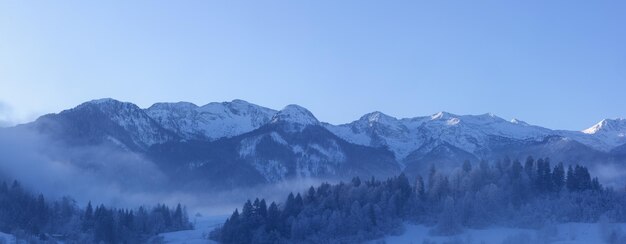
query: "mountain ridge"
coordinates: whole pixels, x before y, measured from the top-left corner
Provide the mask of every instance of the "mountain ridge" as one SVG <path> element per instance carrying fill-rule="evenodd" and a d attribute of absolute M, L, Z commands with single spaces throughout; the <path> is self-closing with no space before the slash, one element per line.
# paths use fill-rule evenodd
<path fill-rule="evenodd" d="M 285 120 L 291 120 L 298 128 L 303 125 L 320 124 L 344 140 L 357 144 L 378 147 L 388 147 L 400 158 L 404 158 L 421 144 L 433 137 L 470 152 L 478 150 L 476 144 L 484 144 L 487 136 L 501 136 L 522 140 L 534 139 L 539 140 L 549 136 L 559 136 L 572 139 L 598 150 L 608 152 L 626 143 L 626 119 L 605 119 L 587 129 L 579 131 L 555 130 L 527 123 L 518 119 L 508 121 L 490 113 L 475 115 L 459 115 L 443 111 L 427 116 L 419 116 L 408 118 L 397 118 L 378 111 L 368 113 L 351 122 L 337 125 L 319 121 L 308 109 L 294 104 L 288 105 L 281 110 L 274 110 L 239 99 L 228 102 L 213 102 L 200 106 L 187 102 L 165 103 L 156 103 L 147 108 L 142 109 L 131 103 L 123 102 L 110 98 L 104 98 L 85 102 L 75 108 L 89 104 L 103 107 L 122 104 L 142 110 L 162 127 L 173 132 L 184 139 L 203 139 L 214 140 L 224 137 L 231 137 L 251 131 L 269 123 L 275 123 Z M 141 142 L 148 145 L 162 142 L 161 140 L 147 141 Z M 126 121 L 117 121 L 122 124 L 133 123 Z"/>
<path fill-rule="evenodd" d="M 339 178 L 357 175 L 387 176 L 402 171 L 410 175 L 423 174 L 431 165 L 451 169 L 464 161 L 495 160 L 507 156 L 522 158 L 531 155 L 539 157 L 551 156 L 558 161 L 577 163 L 582 160 L 592 164 L 599 162 L 626 162 L 626 141 L 622 133 L 626 131 L 620 120 L 599 123 L 596 132 L 590 134 L 579 131 L 553 130 L 529 124 L 516 119 L 509 121 L 490 113 L 475 115 L 460 115 L 444 112 L 410 118 L 396 118 L 377 111 L 366 114 L 353 122 L 337 125 L 321 122 L 306 108 L 291 104 L 280 110 L 271 109 L 241 100 L 226 102 L 215 102 L 200 106 L 188 102 L 156 103 L 147 108 L 139 108 L 136 104 L 109 99 L 99 99 L 83 103 L 74 108 L 43 116 L 33 122 L 19 126 L 36 130 L 71 145 L 91 145 L 108 144 L 145 155 L 155 161 L 175 178 L 182 174 L 203 187 L 219 178 L 231 186 L 280 181 L 297 177 Z"/>

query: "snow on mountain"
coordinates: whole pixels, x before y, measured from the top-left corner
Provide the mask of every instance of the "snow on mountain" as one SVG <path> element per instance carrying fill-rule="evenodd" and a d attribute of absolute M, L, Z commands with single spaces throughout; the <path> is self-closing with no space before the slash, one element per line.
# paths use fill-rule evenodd
<path fill-rule="evenodd" d="M 626 119 L 619 118 L 617 119 L 605 119 L 601 121 L 593 126 L 587 129 L 582 131 L 583 133 L 588 134 L 616 134 L 619 136 L 624 137 L 624 133 L 626 133 Z"/>
<path fill-rule="evenodd" d="M 176 103 L 157 103 L 145 110 L 148 115 L 167 129 L 175 132 L 186 139 L 207 139 L 212 140 L 224 137 L 230 137 L 242 134 L 253 130 L 269 122 L 272 117 L 276 112 L 275 110 L 252 104 L 242 100 L 234 100 L 230 102 L 212 103 L 199 107 L 191 103 L 182 102 Z"/>
<path fill-rule="evenodd" d="M 75 115 L 85 117 L 82 119 L 98 119 L 97 115 L 104 117 L 100 119 L 108 119 L 125 130 L 132 139 L 134 143 L 140 146 L 148 146 L 158 143 L 162 143 L 167 141 L 173 139 L 173 135 L 164 132 L 162 128 L 143 112 L 137 105 L 127 102 L 122 102 L 109 98 L 104 98 L 90 101 L 82 104 L 73 109 L 67 110 L 60 113 L 59 116 L 67 115 L 72 118 Z M 113 138 L 112 142 L 116 142 L 115 136 L 107 135 L 107 138 Z M 91 121 L 95 123 L 101 123 L 104 121 Z"/>
<path fill-rule="evenodd" d="M 306 127 L 312 125 L 317 125 L 320 123 L 310 111 L 298 105 L 291 104 L 287 106 L 275 114 L 271 119 L 271 123 L 276 124 L 282 124 L 287 125 L 290 130 L 295 131 L 302 131 Z"/>
<path fill-rule="evenodd" d="M 527 143 L 541 141 L 548 137 L 555 136 L 572 139 L 596 150 L 606 152 L 626 143 L 626 119 L 604 120 L 590 128 L 582 131 L 552 130 L 532 125 L 517 119 L 508 121 L 492 114 L 472 115 L 458 115 L 446 112 L 441 112 L 428 116 L 399 119 L 377 111 L 365 115 L 357 120 L 347 124 L 337 125 L 322 123 L 307 109 L 297 105 L 289 105 L 279 111 L 252 104 L 242 100 L 234 100 L 230 102 L 212 103 L 201 106 L 186 102 L 170 103 L 157 103 L 146 109 L 141 109 L 135 105 L 107 98 L 87 102 L 57 115 L 48 115 L 43 117 L 50 119 L 56 116 L 66 123 L 69 136 L 82 137 L 91 133 L 93 138 L 101 138 L 129 148 L 142 148 L 175 140 L 204 140 L 213 141 L 220 138 L 228 138 L 244 134 L 267 125 L 276 125 L 291 133 L 301 132 L 309 126 L 320 125 L 344 140 L 354 144 L 378 148 L 386 148 L 394 153 L 397 161 L 401 162 L 410 155 L 426 155 L 429 151 L 442 145 L 458 148 L 480 157 L 491 153 L 509 143 Z M 83 133 L 75 128 L 86 130 Z"/>
<path fill-rule="evenodd" d="M 551 130 L 514 121 L 507 121 L 492 114 L 476 115 L 457 115 L 445 112 L 441 112 L 425 117 L 399 119 L 377 112 L 366 115 L 351 123 L 337 126 L 326 124 L 325 126 L 339 136 L 350 142 L 362 145 L 378 147 L 385 146 L 394 152 L 398 159 L 403 159 L 413 151 L 419 148 L 431 147 L 433 148 L 444 143 L 454 146 L 472 153 L 476 153 L 486 148 L 491 137 L 504 137 L 519 140 L 538 140 L 551 134 Z"/>
<path fill-rule="evenodd" d="M 348 124 L 336 125 L 321 123 L 309 110 L 297 105 L 289 105 L 278 111 L 239 100 L 197 106 L 188 102 L 168 103 L 157 103 L 144 110 L 133 104 L 112 99 L 100 99 L 83 103 L 75 108 L 44 116 L 21 127 L 32 128 L 54 139 L 59 139 L 71 145 L 95 145 L 106 143 L 127 150 L 143 153 L 160 165 L 198 180 L 198 186 L 205 187 L 204 182 L 223 182 L 222 186 L 251 185 L 261 182 L 274 182 L 296 177 L 334 177 L 388 175 L 404 170 L 409 173 L 418 173 L 429 164 L 453 166 L 467 159 L 474 161 L 505 156 L 524 157 L 529 155 L 550 156 L 558 161 L 573 162 L 599 162 L 608 159 L 622 160 L 626 154 L 626 120 L 605 120 L 585 131 L 570 131 L 552 130 L 532 125 L 516 119 L 508 121 L 492 114 L 463 115 L 441 112 L 428 116 L 398 119 L 380 112 L 369 113 Z"/>
<path fill-rule="evenodd" d="M 532 126 L 525 123 L 516 123 L 509 121 L 507 121 L 493 114 L 473 115 L 457 115 L 446 113 L 448 115 L 443 118 L 432 119 L 426 123 L 421 127 L 428 127 L 435 131 L 441 131 L 441 135 L 454 131 L 458 133 L 475 137 L 488 136 L 498 136 L 524 140 L 531 139 L 536 139 L 550 134 L 551 130 L 536 126 Z"/>
<path fill-rule="evenodd" d="M 346 161 L 346 157 L 340 146 L 333 139 L 325 139 L 323 143 L 304 141 L 291 138 L 285 138 L 275 131 L 264 133 L 245 138 L 239 142 L 239 157 L 246 160 L 269 182 L 275 182 L 283 180 L 290 174 L 296 177 L 318 177 L 327 174 L 335 175 L 337 166 Z M 274 148 L 278 151 L 282 151 L 283 157 L 277 156 L 275 152 L 267 152 L 262 149 L 270 147 Z M 292 155 L 285 158 L 284 155 Z M 290 167 L 293 171 L 289 172 Z"/>
<path fill-rule="evenodd" d="M 403 158 L 413 150 L 419 147 L 420 141 L 411 129 L 417 124 L 421 123 L 421 120 L 399 120 L 393 117 L 387 115 L 381 112 L 373 112 L 363 116 L 358 120 L 351 123 L 337 126 L 328 124 L 323 124 L 326 128 L 338 136 L 349 142 L 361 145 L 376 147 L 387 147 L 394 152 L 398 159 Z"/>
<path fill-rule="evenodd" d="M 591 127 L 582 131 L 559 131 L 560 134 L 571 138 L 591 147 L 601 151 L 609 151 L 618 146 L 626 144 L 626 119 L 617 118 L 619 119 L 605 119 Z"/>

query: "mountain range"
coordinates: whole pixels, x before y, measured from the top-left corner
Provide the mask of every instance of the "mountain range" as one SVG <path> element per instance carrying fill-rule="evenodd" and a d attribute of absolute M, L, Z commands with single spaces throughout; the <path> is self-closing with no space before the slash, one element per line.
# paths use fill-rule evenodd
<path fill-rule="evenodd" d="M 427 116 L 398 119 L 380 112 L 369 113 L 350 123 L 338 125 L 321 122 L 307 109 L 297 105 L 289 105 L 279 111 L 239 100 L 229 102 L 211 103 L 201 106 L 186 102 L 170 103 L 158 103 L 144 109 L 134 104 L 106 98 L 87 102 L 59 113 L 44 115 L 33 122 L 13 127 L 32 130 L 70 147 L 90 145 L 106 145 L 138 154 L 153 161 L 175 182 L 187 187 L 218 188 L 254 185 L 300 178 L 342 179 L 355 176 L 372 177 L 383 177 L 403 172 L 412 175 L 423 174 L 432 166 L 444 170 L 456 167 L 466 160 L 475 163 L 481 160 L 498 160 L 506 157 L 523 160 L 528 156 L 551 157 L 552 161 L 570 164 L 578 163 L 590 165 L 603 164 L 623 164 L 626 160 L 626 119 L 606 119 L 583 131 L 554 130 L 532 125 L 516 119 L 509 121 L 492 114 L 474 115 L 458 115 L 442 112 Z"/>

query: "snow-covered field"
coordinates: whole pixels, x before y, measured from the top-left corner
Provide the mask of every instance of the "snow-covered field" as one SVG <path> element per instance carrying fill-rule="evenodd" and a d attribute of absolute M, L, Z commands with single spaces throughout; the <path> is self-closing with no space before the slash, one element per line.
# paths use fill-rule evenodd
<path fill-rule="evenodd" d="M 211 230 L 220 225 L 229 217 L 228 215 L 208 216 L 195 215 L 191 220 L 192 223 L 194 223 L 194 229 L 190 230 L 173 232 L 163 233 L 159 235 L 165 243 L 191 244 L 208 243 L 216 243 L 207 239 L 209 234 Z"/>
<path fill-rule="evenodd" d="M 467 229 L 461 234 L 454 236 L 438 236 L 430 234 L 431 227 L 419 225 L 406 224 L 404 233 L 396 236 L 389 236 L 378 240 L 370 241 L 369 244 L 377 244 L 381 243 L 390 244 L 510 244 L 543 243 L 566 244 L 585 244 L 606 243 L 612 234 L 617 243 L 626 240 L 626 223 L 620 224 L 567 223 L 548 226 L 539 230 L 531 229 L 509 228 L 496 227 L 487 229 Z M 218 216 L 196 216 L 192 219 L 196 228 L 192 230 L 164 233 L 160 235 L 165 243 L 193 244 L 202 243 L 216 243 L 207 239 L 208 233 L 214 228 L 220 225 L 229 216 L 222 215 Z M 0 233 L 0 239 L 13 240 L 11 235 Z"/>
<path fill-rule="evenodd" d="M 380 243 L 391 244 L 412 244 L 410 243 L 419 244 L 444 244 L 463 244 L 467 243 L 486 244 L 514 244 L 537 243 L 574 244 L 584 244 L 609 243 L 607 241 L 613 232 L 614 243 L 623 243 L 625 236 L 626 224 L 609 224 L 567 223 L 545 227 L 539 230 L 530 229 L 508 228 L 472 229 L 467 229 L 461 234 L 454 236 L 435 236 L 429 234 L 431 228 L 421 225 L 405 225 L 405 231 L 402 235 L 388 237 L 370 242 L 370 244 L 376 244 Z"/>
<path fill-rule="evenodd" d="M 13 235 L 1 232 L 0 233 L 0 243 L 15 243 L 16 241 L 15 237 Z"/>

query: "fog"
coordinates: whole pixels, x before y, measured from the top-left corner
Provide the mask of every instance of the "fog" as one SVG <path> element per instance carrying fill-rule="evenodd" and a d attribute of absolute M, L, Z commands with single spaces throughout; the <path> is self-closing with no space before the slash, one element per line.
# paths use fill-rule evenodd
<path fill-rule="evenodd" d="M 10 126 L 12 123 L 12 114 L 13 112 L 10 106 L 7 104 L 1 101 L 0 102 L 0 128 Z"/>
<path fill-rule="evenodd" d="M 154 164 L 144 159 L 140 155 L 105 146 L 68 147 L 36 133 L 22 129 L 11 129 L 0 132 L 0 172 L 5 180 L 19 180 L 26 188 L 36 192 L 40 192 L 51 197 L 58 197 L 69 195 L 79 200 L 89 199 L 100 202 L 114 204 L 136 199 L 130 195 L 142 191 L 151 191 L 163 181 L 164 175 L 158 170 Z"/>
<path fill-rule="evenodd" d="M 598 163 L 591 166 L 590 171 L 593 175 L 597 176 L 600 181 L 605 185 L 610 187 L 622 189 L 625 187 L 626 181 L 626 165 L 622 164 L 619 164 L 619 162 L 614 162 L 610 163 Z"/>
<path fill-rule="evenodd" d="M 50 198 L 57 199 L 64 196 L 69 196 L 77 201 L 80 207 L 91 201 L 97 204 L 120 207 L 133 207 L 163 203 L 170 205 L 181 203 L 187 206 L 191 213 L 200 212 L 204 214 L 222 214 L 231 213 L 235 208 L 239 208 L 246 199 L 264 198 L 270 201 L 283 201 L 289 192 L 300 192 L 313 185 L 319 185 L 321 181 L 313 179 L 292 180 L 270 185 L 213 192 L 189 192 L 174 190 L 167 186 L 167 177 L 156 165 L 139 154 L 111 146 L 69 146 L 29 130 L 18 128 L 0 129 L 0 179 L 7 181 L 17 180 L 27 189 L 37 194 L 41 193 Z"/>

